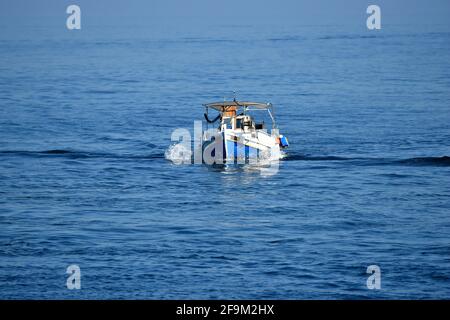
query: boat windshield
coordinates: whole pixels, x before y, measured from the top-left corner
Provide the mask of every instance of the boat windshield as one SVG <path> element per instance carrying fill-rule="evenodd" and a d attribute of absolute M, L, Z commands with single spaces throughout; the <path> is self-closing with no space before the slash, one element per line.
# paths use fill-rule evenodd
<path fill-rule="evenodd" d="M 227 101 L 204 104 L 206 110 L 205 117 L 207 117 L 208 109 L 212 109 L 219 112 L 219 116 L 216 118 L 222 117 L 222 119 L 232 118 L 236 129 L 244 129 L 247 125 L 248 120 L 247 120 L 240 116 L 248 116 L 254 112 L 263 111 L 267 111 L 267 113 L 258 115 L 257 119 L 260 120 L 256 123 L 254 123 L 252 118 L 252 124 L 249 126 L 253 126 L 257 129 L 265 129 L 265 123 L 272 123 L 272 129 L 277 128 L 273 113 L 273 107 L 271 103 L 243 102 L 234 100 L 232 101 Z M 230 123 L 225 126 L 228 128 L 232 127 Z"/>
<path fill-rule="evenodd" d="M 231 118 L 225 118 L 223 121 L 224 128 L 229 129 L 231 129 L 232 128 L 231 123 Z"/>
<path fill-rule="evenodd" d="M 236 121 L 236 129 L 240 128 L 238 129 L 242 128 L 242 118 L 237 118 Z"/>

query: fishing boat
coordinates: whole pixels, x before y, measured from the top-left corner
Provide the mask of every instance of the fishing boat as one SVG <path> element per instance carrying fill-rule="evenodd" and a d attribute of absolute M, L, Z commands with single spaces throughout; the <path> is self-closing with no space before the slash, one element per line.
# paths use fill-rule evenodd
<path fill-rule="evenodd" d="M 288 139 L 284 136 L 280 134 L 274 116 L 274 106 L 270 103 L 265 103 L 242 101 L 238 101 L 235 98 L 231 101 L 226 101 L 203 104 L 206 109 L 204 115 L 206 122 L 206 130 L 203 131 L 202 140 L 202 150 L 204 150 L 219 137 L 223 143 L 223 148 L 221 157 L 224 162 L 249 159 L 280 159 L 282 155 L 281 150 L 289 146 Z M 267 127 L 265 121 L 257 120 L 255 116 L 257 112 L 263 112 L 267 111 L 266 118 L 271 122 L 269 126 L 271 130 L 269 132 Z M 217 113 L 214 118 L 210 118 L 211 112 Z"/>

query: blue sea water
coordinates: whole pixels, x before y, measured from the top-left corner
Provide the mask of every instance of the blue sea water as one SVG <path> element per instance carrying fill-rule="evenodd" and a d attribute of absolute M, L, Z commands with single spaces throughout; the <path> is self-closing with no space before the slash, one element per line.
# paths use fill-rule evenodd
<path fill-rule="evenodd" d="M 200 25 L 179 27 L 167 23 L 141 27 L 84 27 L 79 31 L 32 26 L 4 27 L 0 32 L 0 299 L 343 299 L 404 298 L 421 299 L 450 298 L 450 27 L 439 25 L 421 27 L 393 25 L 369 32 L 364 26 L 239 25 L 226 22 L 205 27 Z M 232 96 L 233 89 L 241 99 L 273 102 L 281 132 L 287 136 L 291 144 L 277 174 L 267 177 L 248 165 L 213 168 L 203 165 L 175 165 L 163 155 L 171 144 L 171 133 L 177 128 L 193 129 L 193 121 L 203 119 L 202 104 Z M 81 267 L 81 290 L 66 289 L 66 268 L 73 263 Z M 381 290 L 369 290 L 366 285 L 368 265 L 378 265 L 381 270 Z"/>

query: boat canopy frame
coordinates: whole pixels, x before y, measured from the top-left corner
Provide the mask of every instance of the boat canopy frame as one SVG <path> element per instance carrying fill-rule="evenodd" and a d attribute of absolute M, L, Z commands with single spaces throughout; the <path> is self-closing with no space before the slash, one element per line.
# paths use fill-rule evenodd
<path fill-rule="evenodd" d="M 270 103 L 261 103 L 257 102 L 241 101 L 234 100 L 230 101 L 215 102 L 204 104 L 203 105 L 206 109 L 206 117 L 208 114 L 208 110 L 213 109 L 217 111 L 221 114 L 230 110 L 227 109 L 235 108 L 236 112 L 242 108 L 244 116 L 249 111 L 255 111 L 266 110 L 268 113 L 272 121 L 272 128 L 276 128 L 276 122 L 274 118 L 274 106 Z"/>

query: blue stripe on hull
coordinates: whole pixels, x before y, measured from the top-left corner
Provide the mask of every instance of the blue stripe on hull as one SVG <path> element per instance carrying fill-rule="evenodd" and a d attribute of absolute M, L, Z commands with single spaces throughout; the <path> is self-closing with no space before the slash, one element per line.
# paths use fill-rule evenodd
<path fill-rule="evenodd" d="M 225 156 L 227 159 L 246 158 L 255 158 L 259 156 L 259 149 L 251 147 L 251 146 L 240 144 L 234 141 L 228 140 L 226 142 L 226 149 Z"/>
<path fill-rule="evenodd" d="M 229 159 L 233 159 L 240 158 L 238 159 L 246 158 L 244 159 L 253 158 L 257 158 L 260 156 L 261 150 L 247 145 L 241 144 L 232 140 L 226 140 L 222 132 L 223 150 L 223 160 Z M 207 145 L 209 145 L 214 140 L 207 142 L 202 143 L 202 151 L 204 151 Z M 214 148 L 210 155 L 215 157 L 216 150 Z"/>
<path fill-rule="evenodd" d="M 229 140 L 228 139 L 225 143 L 225 147 L 224 158 L 232 158 L 234 155 L 234 142 Z"/>

